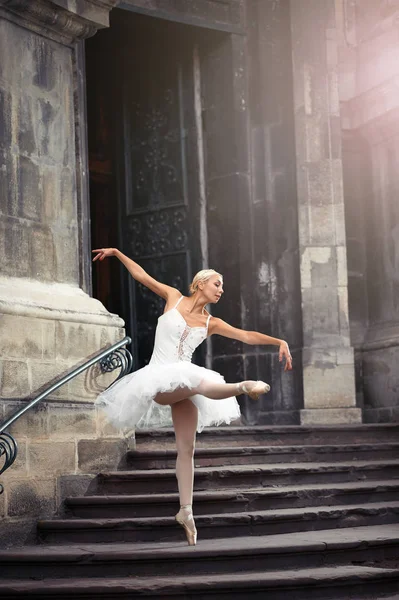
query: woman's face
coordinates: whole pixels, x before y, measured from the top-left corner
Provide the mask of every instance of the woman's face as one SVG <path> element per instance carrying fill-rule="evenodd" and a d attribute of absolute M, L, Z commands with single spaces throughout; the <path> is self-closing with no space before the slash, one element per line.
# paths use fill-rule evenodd
<path fill-rule="evenodd" d="M 223 279 L 220 275 L 216 274 L 210 277 L 207 281 L 201 282 L 200 286 L 201 292 L 205 295 L 208 302 L 211 303 L 217 303 L 221 297 L 224 292 L 223 287 Z"/>

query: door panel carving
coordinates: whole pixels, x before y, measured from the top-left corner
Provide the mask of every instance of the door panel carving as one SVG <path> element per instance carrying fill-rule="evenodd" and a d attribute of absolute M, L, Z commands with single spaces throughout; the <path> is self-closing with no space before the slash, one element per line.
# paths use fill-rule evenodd
<path fill-rule="evenodd" d="M 196 179 L 198 167 L 196 131 L 194 113 L 193 64 L 194 42 L 186 35 L 184 27 L 120 11 L 113 25 L 118 31 L 120 47 L 120 61 L 119 84 L 123 100 L 123 107 L 118 128 L 123 139 L 120 148 L 120 195 L 121 245 L 125 252 L 156 278 L 186 293 L 192 273 L 202 267 L 200 247 L 198 213 L 199 193 Z M 163 308 L 163 301 L 141 285 L 128 281 L 127 329 L 135 340 L 136 366 L 143 366 L 150 358 L 157 319 Z"/>

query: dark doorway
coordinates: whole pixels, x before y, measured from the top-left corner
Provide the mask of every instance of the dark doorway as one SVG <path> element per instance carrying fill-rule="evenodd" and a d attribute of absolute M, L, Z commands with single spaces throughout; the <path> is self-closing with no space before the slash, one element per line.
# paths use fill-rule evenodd
<path fill-rule="evenodd" d="M 201 36 L 194 28 L 121 10 L 112 10 L 110 29 L 102 31 L 86 42 L 86 58 L 92 247 L 118 247 L 145 268 L 151 275 L 186 293 L 192 275 L 206 264 L 207 243 L 202 144 L 202 121 L 198 45 Z M 108 309 L 124 317 L 128 334 L 134 339 L 135 368 L 145 365 L 150 358 L 157 319 L 163 308 L 162 300 L 134 281 L 117 262 L 111 259 L 93 268 L 93 295 L 102 301 Z M 197 357 L 203 363 L 204 355 Z"/>

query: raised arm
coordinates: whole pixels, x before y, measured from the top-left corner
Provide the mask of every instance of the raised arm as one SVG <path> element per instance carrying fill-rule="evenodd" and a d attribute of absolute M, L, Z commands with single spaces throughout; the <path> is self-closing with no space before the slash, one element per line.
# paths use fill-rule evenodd
<path fill-rule="evenodd" d="M 152 277 L 137 263 L 125 255 L 119 250 L 115 248 L 104 248 L 100 249 L 92 250 L 93 253 L 96 253 L 93 259 L 93 262 L 99 260 L 101 261 L 108 257 L 116 256 L 127 269 L 134 279 L 167 301 L 173 301 L 182 295 L 177 289 L 176 289 L 158 281 Z"/>
<path fill-rule="evenodd" d="M 209 334 L 218 334 L 228 338 L 234 339 L 250 345 L 274 345 L 279 346 L 279 359 L 281 363 L 285 357 L 284 370 L 292 370 L 292 356 L 291 356 L 288 344 L 283 340 L 276 338 L 254 331 L 246 331 L 232 326 L 221 319 L 217 318 L 212 318 L 210 323 Z"/>

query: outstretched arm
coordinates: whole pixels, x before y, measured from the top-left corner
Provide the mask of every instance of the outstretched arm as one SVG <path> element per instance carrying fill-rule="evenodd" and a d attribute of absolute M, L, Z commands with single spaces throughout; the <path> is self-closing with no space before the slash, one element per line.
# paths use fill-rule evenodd
<path fill-rule="evenodd" d="M 103 248 L 101 249 L 92 250 L 93 253 L 96 253 L 93 259 L 93 262 L 99 260 L 101 261 L 108 257 L 114 256 L 120 260 L 135 280 L 139 282 L 167 301 L 169 300 L 173 301 L 182 295 L 176 288 L 163 284 L 152 277 L 137 263 L 115 248 Z"/>
<path fill-rule="evenodd" d="M 221 319 L 217 318 L 212 318 L 210 323 L 209 334 L 218 334 L 228 338 L 234 339 L 250 345 L 274 345 L 279 346 L 279 359 L 281 363 L 285 357 L 285 363 L 284 370 L 292 370 L 292 357 L 287 343 L 283 340 L 276 338 L 254 331 L 247 331 L 233 327 Z"/>

